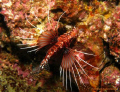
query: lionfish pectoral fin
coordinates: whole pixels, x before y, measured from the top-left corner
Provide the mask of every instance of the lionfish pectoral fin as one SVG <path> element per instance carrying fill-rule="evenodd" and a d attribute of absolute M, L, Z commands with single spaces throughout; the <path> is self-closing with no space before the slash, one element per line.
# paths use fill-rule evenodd
<path fill-rule="evenodd" d="M 75 81 L 78 87 L 78 84 L 77 79 L 75 73 L 73 66 L 74 68 L 75 65 L 75 59 L 73 54 L 70 50 L 68 47 L 63 55 L 62 64 L 61 62 L 60 71 L 60 78 L 62 75 L 63 83 L 63 87 L 65 85 L 64 82 L 65 80 L 66 82 L 66 91 L 67 89 L 67 78 L 69 78 L 71 91 L 72 91 L 71 78 L 71 72 L 73 74 Z"/>
<path fill-rule="evenodd" d="M 58 30 L 47 30 L 43 32 L 38 39 L 38 44 L 39 48 L 41 48 L 49 44 L 51 44 L 55 42 L 56 42 L 57 36 L 58 36 L 57 31 Z"/>
<path fill-rule="evenodd" d="M 98 70 L 99 70 L 99 68 L 89 63 L 82 58 L 86 56 L 87 56 L 86 59 L 94 58 L 96 58 L 94 57 L 98 55 L 94 55 L 96 54 L 91 50 L 90 49 L 85 47 L 85 46 L 80 43 L 76 43 L 78 44 L 71 49 L 74 53 L 75 56 L 78 61 L 81 61 L 94 68 Z M 84 49 L 85 48 L 87 49 Z"/>
<path fill-rule="evenodd" d="M 74 61 L 74 62 L 71 68 L 72 69 L 72 73 L 74 77 L 76 83 L 78 87 L 79 90 L 79 84 L 77 83 L 80 82 L 81 85 L 81 83 L 86 87 L 84 84 L 83 80 L 82 79 L 81 74 L 79 70 L 82 69 L 83 72 L 87 75 L 82 66 L 82 64 L 81 66 L 79 62 L 76 58 L 76 53 L 77 52 L 73 51 L 73 49 L 69 49 L 69 50 L 71 54 L 70 58 L 71 56 L 71 59 L 69 60 L 73 61 Z M 78 78 L 77 79 L 77 77 L 78 77 Z M 79 81 L 78 81 L 78 80 L 79 80 Z"/>
<path fill-rule="evenodd" d="M 84 60 L 84 55 L 93 55 L 88 53 L 87 54 L 82 52 L 83 51 L 78 51 L 80 52 L 73 50 L 75 49 L 70 49 L 69 47 L 65 53 L 64 53 L 62 61 L 60 68 L 60 76 L 63 76 L 63 84 L 64 86 L 64 81 L 67 81 L 67 77 L 69 78 L 70 82 L 70 87 L 72 90 L 71 83 L 71 76 L 72 74 L 79 90 L 79 83 L 81 86 L 81 84 L 85 87 L 86 87 L 84 83 L 84 79 L 81 72 L 82 70 L 83 74 L 84 74 L 90 79 L 91 79 L 84 69 L 84 67 L 81 62 L 83 62 L 88 65 L 94 68 L 98 68 L 96 67 Z M 67 88 L 67 82 L 66 83 L 66 90 Z M 68 74 L 68 76 L 66 75 Z M 68 73 L 67 72 L 68 70 Z"/>
<path fill-rule="evenodd" d="M 57 26 L 57 28 L 56 29 L 51 28 L 50 20 L 49 20 L 49 15 L 48 15 L 49 24 L 51 29 L 50 30 L 47 30 L 43 32 L 40 37 L 39 40 L 38 40 L 39 42 L 38 43 L 40 47 L 41 48 L 49 44 L 54 43 L 54 42 L 57 42 L 57 37 L 58 37 L 58 30 L 57 29 L 58 29 L 58 24 L 62 16 L 65 14 L 66 11 L 61 14 L 61 16 L 59 18 L 56 26 Z M 49 14 L 49 13 L 48 13 Z M 48 29 L 49 29 L 49 28 Z"/>
<path fill-rule="evenodd" d="M 83 62 L 87 65 L 98 70 L 99 68 L 91 64 L 84 60 L 84 56 L 86 55 L 90 55 L 95 56 L 95 55 L 91 53 L 91 54 L 81 51 L 73 50 L 75 49 L 70 49 L 74 56 L 74 58 L 76 62 L 76 63 L 78 66 L 86 76 L 90 79 L 92 78 L 86 73 L 86 70 L 85 72 L 84 68 L 80 62 Z M 83 83 L 82 80 L 81 82 Z M 76 70 L 77 70 L 77 69 L 76 68 Z"/>

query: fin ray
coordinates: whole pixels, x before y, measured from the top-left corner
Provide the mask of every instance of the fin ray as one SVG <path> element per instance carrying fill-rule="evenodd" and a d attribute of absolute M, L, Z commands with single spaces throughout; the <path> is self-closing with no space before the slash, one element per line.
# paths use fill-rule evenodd
<path fill-rule="evenodd" d="M 39 48 L 41 48 L 49 44 L 54 43 L 57 36 L 58 36 L 55 31 L 51 30 L 53 31 L 49 30 L 44 32 L 43 32 L 39 38 L 38 37 L 38 42 Z"/>

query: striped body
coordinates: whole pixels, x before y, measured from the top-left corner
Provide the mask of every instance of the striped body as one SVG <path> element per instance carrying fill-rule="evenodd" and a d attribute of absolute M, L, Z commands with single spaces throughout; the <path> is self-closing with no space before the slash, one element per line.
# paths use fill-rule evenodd
<path fill-rule="evenodd" d="M 57 42 L 48 50 L 46 55 L 44 59 L 42 61 L 39 68 L 41 68 L 38 70 L 41 70 L 45 68 L 48 63 L 48 60 L 53 56 L 55 52 L 59 52 L 58 51 L 63 49 L 66 48 L 66 50 L 64 50 L 64 51 L 61 64 L 60 67 L 60 78 L 62 75 L 63 83 L 63 87 L 66 84 L 66 89 L 67 89 L 67 78 L 69 78 L 70 82 L 70 87 L 72 91 L 71 80 L 71 75 L 73 75 L 75 81 L 79 89 L 79 84 L 81 84 L 82 83 L 85 87 L 84 82 L 82 79 L 80 70 L 89 78 L 90 78 L 87 74 L 85 70 L 84 69 L 83 65 L 87 65 L 94 68 L 98 69 L 98 68 L 92 65 L 86 61 L 84 59 L 86 54 L 87 56 L 91 55 L 94 56 L 94 54 L 90 54 L 82 51 L 77 51 L 76 49 L 70 48 L 70 45 L 73 40 L 73 39 L 77 38 L 77 35 L 78 37 L 80 31 L 85 29 L 80 28 L 82 29 L 76 29 L 74 28 L 73 30 L 58 37 L 57 38 Z M 38 44 L 39 48 L 41 48 L 45 46 L 53 43 L 53 40 L 55 37 L 57 35 L 55 30 L 51 30 L 44 32 L 39 39 Z M 66 83 L 64 83 L 64 79 L 66 82 Z M 80 81 L 77 81 L 78 80 Z"/>
<path fill-rule="evenodd" d="M 52 55 L 53 57 L 54 53 L 63 48 L 65 48 L 69 47 L 70 44 L 72 40 L 73 39 L 77 37 L 78 30 L 74 29 L 73 30 L 67 33 L 65 33 L 57 38 L 57 43 L 56 41 L 55 45 L 52 46 L 47 52 L 47 54 L 43 60 L 40 65 L 40 66 L 43 70 L 45 64 L 46 64 L 51 57 Z"/>

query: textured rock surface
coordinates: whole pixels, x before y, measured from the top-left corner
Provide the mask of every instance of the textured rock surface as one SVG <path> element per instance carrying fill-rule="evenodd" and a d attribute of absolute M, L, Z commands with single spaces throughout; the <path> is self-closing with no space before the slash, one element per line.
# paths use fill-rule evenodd
<path fill-rule="evenodd" d="M 34 53 L 32 48 L 23 50 L 19 48 L 23 47 L 24 48 L 28 46 L 32 46 L 37 45 L 39 37 L 45 31 L 58 30 L 58 35 L 60 35 L 71 30 L 75 27 L 78 29 L 80 33 L 77 38 L 75 45 L 75 49 L 81 49 L 81 47 L 83 51 L 88 51 L 88 53 L 93 53 L 97 56 L 85 56 L 82 54 L 79 55 L 79 57 L 84 57 L 85 60 L 91 64 L 99 68 L 99 71 L 86 64 L 81 62 L 80 63 L 85 70 L 88 75 L 84 74 L 80 67 L 78 69 L 83 79 L 83 84 L 79 79 L 75 80 L 79 82 L 78 87 L 80 92 L 96 92 L 96 90 L 100 90 L 101 92 L 108 91 L 112 89 L 119 90 L 120 86 L 120 67 L 119 69 L 120 61 L 120 5 L 116 6 L 114 0 L 113 2 L 105 1 L 104 2 L 95 0 L 87 2 L 78 0 L 19 0 L 0 0 L 0 10 L 1 8 L 0 15 L 0 91 L 4 92 L 9 90 L 9 92 L 20 92 L 18 91 L 27 92 L 40 92 L 49 90 L 52 92 L 66 92 L 65 87 L 64 88 L 62 82 L 59 78 L 59 64 L 57 61 L 60 61 L 61 62 L 58 56 L 51 58 L 50 63 L 50 71 L 45 70 L 39 73 L 34 74 L 32 73 L 36 67 L 44 57 L 49 46 L 38 51 Z M 77 92 L 75 82 L 74 75 L 72 75 L 73 79 L 72 81 L 73 87 L 73 92 Z M 77 44 L 78 43 L 82 43 L 84 46 Z M 26 52 L 31 51 L 31 54 Z M 91 77 L 90 80 L 87 76 Z M 56 61 L 55 63 L 51 61 Z M 77 76 L 77 71 L 75 73 Z M 70 91 L 70 88 L 67 90 Z M 86 86 L 82 85 L 85 84 Z"/>

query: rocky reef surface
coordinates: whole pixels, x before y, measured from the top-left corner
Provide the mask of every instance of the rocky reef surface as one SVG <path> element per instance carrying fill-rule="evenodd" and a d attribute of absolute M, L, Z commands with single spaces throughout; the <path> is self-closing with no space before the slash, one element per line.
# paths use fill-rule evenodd
<path fill-rule="evenodd" d="M 0 92 L 71 92 L 69 85 L 67 91 L 63 84 L 61 79 L 59 75 L 59 68 L 62 58 L 57 54 L 49 60 L 49 67 L 46 69 L 37 73 L 33 73 L 37 68 L 37 64 L 38 66 L 46 54 L 47 51 L 50 46 L 44 47 L 38 51 L 34 46 L 38 43 L 38 40 L 42 33 L 46 31 L 58 29 L 58 35 L 71 31 L 74 27 L 80 29 L 80 33 L 77 38 L 76 42 L 71 45 L 79 46 L 77 43 L 81 43 L 85 46 L 82 46 L 77 49 L 84 48 L 82 49 L 88 48 L 98 56 L 94 57 L 90 57 L 86 58 L 86 61 L 100 69 L 98 71 L 94 69 L 87 65 L 81 64 L 84 68 L 86 72 L 92 79 L 87 78 L 86 74 L 79 69 L 78 69 L 81 74 L 84 84 L 80 84 L 76 85 L 75 81 L 79 81 L 79 79 L 75 80 L 73 75 L 72 86 L 72 91 L 75 92 L 120 92 L 120 3 L 116 3 L 116 1 L 112 1 L 82 0 L 0 0 Z M 26 48 L 30 46 L 32 48 Z M 27 49 L 20 49 L 25 48 Z"/>

